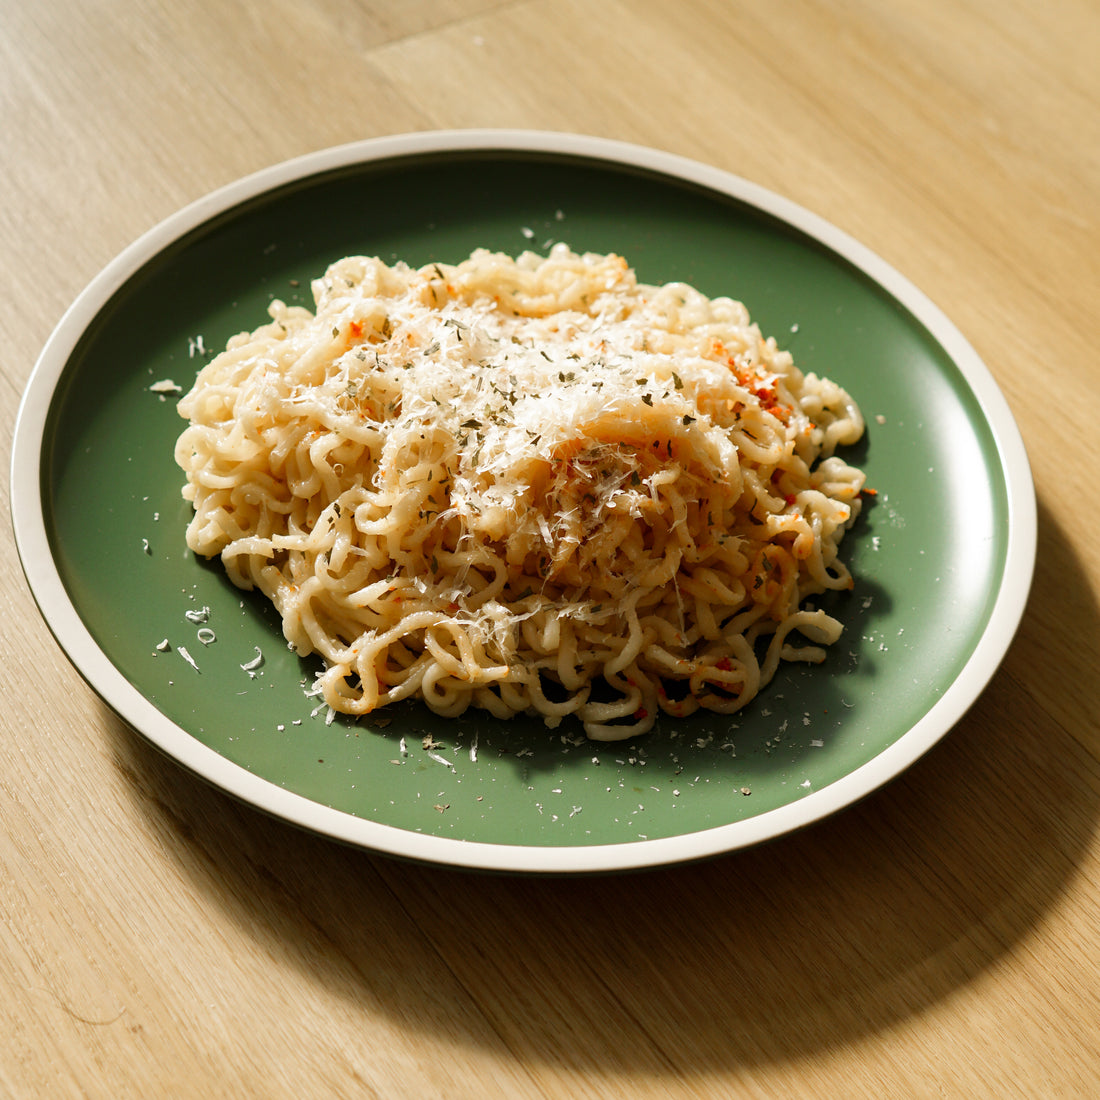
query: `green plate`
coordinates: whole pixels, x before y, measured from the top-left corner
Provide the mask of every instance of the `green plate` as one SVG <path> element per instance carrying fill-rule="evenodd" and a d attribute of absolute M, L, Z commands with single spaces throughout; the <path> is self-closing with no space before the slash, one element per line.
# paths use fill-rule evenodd
<path fill-rule="evenodd" d="M 985 687 L 1018 625 L 1031 580 L 1035 546 L 1034 494 L 1024 448 L 1007 405 L 988 372 L 956 329 L 920 292 L 866 249 L 806 211 L 737 177 L 660 152 L 573 135 L 472 130 L 404 135 L 324 151 L 249 177 L 179 212 L 122 253 L 73 304 L 44 348 L 21 404 L 13 453 L 12 509 L 20 557 L 44 618 L 82 676 L 123 719 L 186 767 L 259 808 L 318 832 L 391 855 L 463 867 L 532 872 L 608 871 L 701 858 L 771 838 L 834 812 L 894 777 L 946 733 Z M 157 381 L 189 388 L 198 369 L 233 334 L 261 323 L 272 297 L 308 304 L 308 282 L 336 258 L 358 252 L 411 263 L 456 262 L 480 245 L 513 253 L 556 241 L 584 250 L 623 253 L 644 282 L 688 281 L 708 294 L 737 297 L 804 369 L 829 376 L 851 391 L 869 420 L 866 439 L 849 453 L 878 493 L 843 545 L 857 587 L 826 604 L 845 623 L 845 634 L 820 667 L 788 667 L 741 716 L 667 720 L 647 736 L 616 744 L 589 744 L 572 725 L 549 731 L 538 720 L 438 719 L 418 704 L 386 709 L 377 720 L 331 720 L 305 692 L 315 668 L 288 651 L 269 606 L 229 585 L 219 566 L 195 559 L 183 542 L 188 514 L 172 449 L 183 423 Z"/>

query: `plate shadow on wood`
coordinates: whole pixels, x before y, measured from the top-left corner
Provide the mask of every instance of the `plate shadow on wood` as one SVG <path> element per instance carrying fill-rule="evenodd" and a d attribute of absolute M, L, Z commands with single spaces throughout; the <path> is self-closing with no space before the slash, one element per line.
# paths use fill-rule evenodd
<path fill-rule="evenodd" d="M 1097 600 L 1053 512 L 1041 506 L 1038 563 L 1030 602 L 1016 641 L 989 687 L 948 737 L 895 781 L 839 815 L 770 843 L 704 862 L 642 873 L 568 878 L 495 876 L 399 862 L 316 837 L 244 805 L 187 773 L 105 711 L 114 761 L 169 856 L 199 889 L 270 952 L 273 966 L 302 968 L 313 981 L 371 1014 L 387 1013 L 398 1026 L 422 1029 L 434 1044 L 483 1045 L 524 1063 L 570 1067 L 583 1074 L 688 1076 L 801 1058 L 891 1027 L 970 983 L 1028 937 L 1057 902 L 1092 839 L 1097 820 L 1096 784 L 1084 778 L 1096 765 L 1096 728 L 1071 728 L 1044 706 L 1043 674 L 1031 654 L 1058 623 L 1076 624 L 1080 666 L 1064 673 L 1090 685 L 1089 655 L 1100 646 Z M 409 914 L 438 913 L 430 926 L 419 926 Z M 1085 708 L 1095 714 L 1096 690 Z"/>

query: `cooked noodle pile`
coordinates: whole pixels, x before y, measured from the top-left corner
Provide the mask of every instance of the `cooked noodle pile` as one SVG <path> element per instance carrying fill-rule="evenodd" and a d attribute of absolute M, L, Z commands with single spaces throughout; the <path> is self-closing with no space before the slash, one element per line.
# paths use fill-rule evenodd
<path fill-rule="evenodd" d="M 835 383 L 800 371 L 730 298 L 710 299 L 686 284 L 647 287 L 618 255 L 576 255 L 560 244 L 546 257 L 478 252 L 456 266 L 433 264 L 419 270 L 361 257 L 341 259 L 313 284 L 316 312 L 272 302 L 269 324 L 235 337 L 204 369 L 178 409 L 189 422 L 175 449 L 194 511 L 186 542 L 198 555 L 219 556 L 235 585 L 258 588 L 275 604 L 291 647 L 324 658 L 319 686 L 332 709 L 357 716 L 411 696 L 447 717 L 477 706 L 501 718 L 532 711 L 552 726 L 574 714 L 592 739 L 613 740 L 647 731 L 659 713 L 736 712 L 772 678 L 780 660 L 821 661 L 842 625 L 806 599 L 853 584 L 837 547 L 859 510 L 863 474 L 833 454 L 862 435 L 863 421 L 855 402 Z"/>

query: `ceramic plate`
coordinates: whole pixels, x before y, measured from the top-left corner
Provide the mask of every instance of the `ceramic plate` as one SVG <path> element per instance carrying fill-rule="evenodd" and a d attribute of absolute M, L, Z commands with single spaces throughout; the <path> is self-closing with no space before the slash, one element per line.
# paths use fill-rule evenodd
<path fill-rule="evenodd" d="M 184 766 L 256 807 L 319 833 L 390 855 L 469 868 L 530 872 L 617 871 L 702 858 L 772 838 L 833 813 L 897 775 L 947 732 L 988 683 L 1018 624 L 1030 584 L 1035 546 L 1034 490 L 1019 433 L 1002 395 L 970 346 L 931 301 L 869 251 L 814 215 L 737 177 L 656 151 L 574 135 L 477 131 L 403 135 L 323 151 L 251 176 L 188 207 L 130 246 L 93 281 L 59 323 L 34 370 L 19 412 L 12 465 L 13 518 L 22 563 L 46 622 L 80 673 L 113 711 Z M 741 716 L 665 720 L 648 736 L 614 744 L 588 744 L 571 725 L 551 731 L 535 720 L 495 721 L 479 713 L 444 721 L 417 705 L 389 708 L 375 720 L 330 721 L 305 691 L 315 667 L 288 651 L 269 606 L 229 585 L 219 566 L 196 559 L 183 544 L 188 515 L 172 450 L 183 423 L 159 381 L 189 387 L 197 371 L 232 334 L 261 324 L 272 297 L 309 305 L 308 284 L 335 258 L 360 252 L 412 263 L 456 262 L 480 246 L 516 253 L 560 241 L 580 250 L 623 253 L 644 282 L 688 281 L 709 294 L 737 297 L 804 369 L 834 378 L 854 395 L 868 419 L 866 439 L 848 453 L 878 493 L 842 546 L 857 586 L 826 602 L 846 630 L 821 667 L 788 667 Z"/>

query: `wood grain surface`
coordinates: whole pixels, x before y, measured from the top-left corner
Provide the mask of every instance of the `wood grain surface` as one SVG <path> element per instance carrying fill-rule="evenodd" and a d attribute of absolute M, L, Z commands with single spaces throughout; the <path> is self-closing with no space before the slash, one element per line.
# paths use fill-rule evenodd
<path fill-rule="evenodd" d="M 834 222 L 902 271 L 950 315 L 987 363 L 1017 416 L 1035 472 L 1040 524 L 1035 584 L 1018 636 L 989 688 L 951 735 L 897 781 L 844 813 L 784 840 L 697 866 L 589 880 L 489 877 L 406 864 L 339 846 L 262 816 L 184 773 L 111 715 L 73 671 L 39 615 L 18 567 L 9 523 L 3 529 L 0 750 L 0 1095 L 7 1097 L 583 1098 L 730 1097 L 1088 1097 L 1100 1095 L 1100 507 L 1097 488 L 1100 409 L 1100 9 L 1093 0 L 771 0 L 241 0 L 1 1 L 0 26 L 0 440 L 9 454 L 18 400 L 47 336 L 79 291 L 122 247 L 184 204 L 244 174 L 337 142 L 422 129 L 497 126 L 566 130 L 635 141 L 705 161 L 775 190 Z"/>

